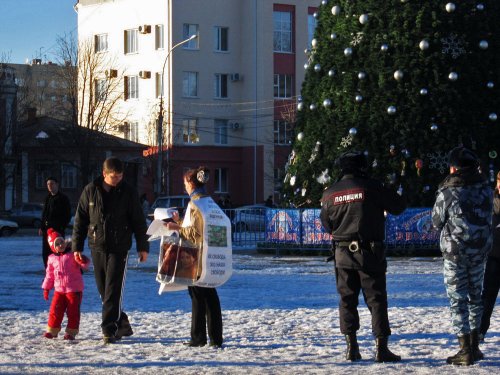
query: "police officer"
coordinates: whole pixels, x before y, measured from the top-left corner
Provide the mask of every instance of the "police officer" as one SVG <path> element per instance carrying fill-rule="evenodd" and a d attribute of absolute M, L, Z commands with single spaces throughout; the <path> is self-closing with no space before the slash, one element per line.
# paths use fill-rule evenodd
<path fill-rule="evenodd" d="M 332 234 L 335 247 L 335 268 L 337 289 L 340 295 L 339 309 L 340 329 L 346 340 L 347 345 L 346 360 L 356 361 L 361 359 L 356 333 L 360 326 L 357 308 L 359 295 L 361 288 L 367 305 L 372 315 L 372 332 L 376 339 L 376 362 L 400 362 L 401 357 L 391 352 L 387 346 L 390 331 L 387 308 L 386 273 L 387 265 L 383 241 L 385 233 L 385 223 L 384 211 L 397 215 L 403 212 L 406 207 L 406 199 L 378 181 L 367 176 L 367 161 L 363 153 L 352 151 L 343 154 L 334 162 L 341 171 L 340 179 L 323 193 L 320 218 L 326 231 Z"/>

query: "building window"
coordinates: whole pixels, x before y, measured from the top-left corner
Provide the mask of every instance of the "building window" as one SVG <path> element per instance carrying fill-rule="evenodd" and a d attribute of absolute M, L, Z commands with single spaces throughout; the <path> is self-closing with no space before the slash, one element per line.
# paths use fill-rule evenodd
<path fill-rule="evenodd" d="M 228 74 L 215 74 L 214 86 L 215 90 L 215 98 L 228 98 Z"/>
<path fill-rule="evenodd" d="M 215 119 L 217 120 L 214 120 L 214 142 L 215 144 L 226 145 L 228 144 L 228 120 L 219 119 Z"/>
<path fill-rule="evenodd" d="M 46 189 L 46 179 L 52 175 L 52 170 L 51 168 L 52 164 L 47 162 L 37 162 L 35 165 L 35 185 L 37 189 Z"/>
<path fill-rule="evenodd" d="M 125 30 L 124 35 L 124 40 L 125 44 L 124 48 L 125 54 L 130 54 L 139 52 L 138 51 L 138 30 L 136 29 L 128 29 L 130 30 Z"/>
<path fill-rule="evenodd" d="M 311 14 L 309 14 L 308 17 L 308 48 L 312 48 L 312 40 L 314 37 L 315 30 L 317 25 L 317 19 Z"/>
<path fill-rule="evenodd" d="M 106 100 L 107 86 L 107 81 L 104 79 L 96 79 L 95 82 L 95 92 L 94 90 L 95 96 L 95 103 Z"/>
<path fill-rule="evenodd" d="M 124 129 L 124 138 L 134 142 L 138 142 L 139 139 L 138 122 L 130 122 L 125 124 Z"/>
<path fill-rule="evenodd" d="M 216 167 L 214 175 L 215 173 L 214 188 L 216 193 L 227 193 L 228 191 L 228 172 L 226 168 L 217 168 Z"/>
<path fill-rule="evenodd" d="M 293 76 L 291 75 L 278 74 L 274 74 L 274 98 L 291 98 L 293 94 L 292 90 L 293 86 Z"/>
<path fill-rule="evenodd" d="M 274 52 L 292 52 L 292 14 L 289 12 L 285 12 L 273 11 L 274 35 Z"/>
<path fill-rule="evenodd" d="M 196 24 L 184 24 L 183 27 L 183 40 L 187 39 L 193 35 L 198 35 L 198 25 Z M 191 40 L 183 45 L 184 50 L 185 49 L 198 49 L 199 47 L 199 38 L 194 38 L 196 39 Z"/>
<path fill-rule="evenodd" d="M 194 144 L 199 142 L 199 136 L 197 133 L 197 124 L 198 120 L 196 119 L 184 119 L 183 121 L 182 119 L 183 133 L 183 142 L 186 144 Z"/>
<path fill-rule="evenodd" d="M 186 97 L 197 97 L 198 95 L 198 73 L 196 72 L 183 72 L 183 96 Z"/>
<path fill-rule="evenodd" d="M 138 76 L 126 76 L 124 81 L 125 85 L 125 89 L 124 92 L 125 96 L 125 100 L 132 99 L 138 99 L 139 97 L 138 84 Z"/>
<path fill-rule="evenodd" d="M 77 184 L 77 170 L 75 166 L 67 163 L 62 163 L 61 166 L 61 187 L 64 188 L 72 188 L 72 189 L 76 188 Z"/>
<path fill-rule="evenodd" d="M 215 28 L 214 26 L 214 39 L 215 50 L 219 52 L 227 52 L 228 50 L 228 29 L 229 28 L 225 27 L 216 26 Z"/>
<path fill-rule="evenodd" d="M 95 50 L 96 54 L 98 52 L 104 52 L 108 50 L 108 35 L 106 34 L 99 34 L 94 36 Z"/>
<path fill-rule="evenodd" d="M 279 145 L 291 145 L 293 137 L 293 132 L 291 124 L 289 122 L 282 120 L 274 120 L 274 144 Z"/>
<path fill-rule="evenodd" d="M 155 26 L 155 50 L 164 49 L 164 25 L 162 24 L 160 24 Z"/>
<path fill-rule="evenodd" d="M 155 85 L 156 97 L 158 98 L 163 96 L 164 95 L 163 88 L 163 75 L 160 73 L 156 73 L 155 78 Z"/>

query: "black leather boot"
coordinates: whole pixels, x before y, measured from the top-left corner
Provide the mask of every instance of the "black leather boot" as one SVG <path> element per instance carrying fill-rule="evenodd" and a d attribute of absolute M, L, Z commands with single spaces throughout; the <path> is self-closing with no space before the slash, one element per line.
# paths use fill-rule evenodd
<path fill-rule="evenodd" d="M 470 340 L 471 351 L 473 359 L 474 362 L 480 360 L 484 359 L 484 355 L 481 351 L 479 347 L 480 337 L 479 331 L 477 329 L 471 331 Z"/>
<path fill-rule="evenodd" d="M 400 356 L 393 353 L 388 349 L 388 337 L 377 337 L 376 340 L 376 351 L 375 362 L 397 362 L 401 361 L 401 357 Z"/>
<path fill-rule="evenodd" d="M 359 346 L 357 340 L 356 333 L 350 333 L 352 334 L 345 335 L 346 343 L 347 343 L 346 356 L 346 360 L 351 361 L 356 361 L 361 360 L 361 356 L 359 350 Z"/>
<path fill-rule="evenodd" d="M 467 334 L 458 337 L 459 344 L 461 349 L 453 356 L 447 358 L 447 363 L 450 364 L 462 366 L 468 366 L 474 363 L 472 354 L 471 349 L 471 334 Z"/>

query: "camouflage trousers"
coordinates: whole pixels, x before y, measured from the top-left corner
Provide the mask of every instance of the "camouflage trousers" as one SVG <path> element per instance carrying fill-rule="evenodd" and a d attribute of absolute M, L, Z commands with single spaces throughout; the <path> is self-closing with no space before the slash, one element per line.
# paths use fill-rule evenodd
<path fill-rule="evenodd" d="M 456 258 L 456 262 L 444 259 L 444 281 L 448 297 L 450 301 L 450 309 L 454 333 L 458 336 L 470 333 L 471 330 L 480 329 L 483 306 L 481 297 L 486 260 L 486 256 L 477 253 L 473 254 L 464 254 Z"/>

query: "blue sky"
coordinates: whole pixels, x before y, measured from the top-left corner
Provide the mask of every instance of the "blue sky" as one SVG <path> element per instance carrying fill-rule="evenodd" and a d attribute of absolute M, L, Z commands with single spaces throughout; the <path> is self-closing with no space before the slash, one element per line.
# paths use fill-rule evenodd
<path fill-rule="evenodd" d="M 30 60 L 41 55 L 44 62 L 49 60 L 56 61 L 54 54 L 57 46 L 56 41 L 58 36 L 77 31 L 77 15 L 73 8 L 77 0 L 0 0 L 0 59 L 10 53 L 10 57 L 7 62 L 14 63 L 24 63 L 27 58 Z"/>

